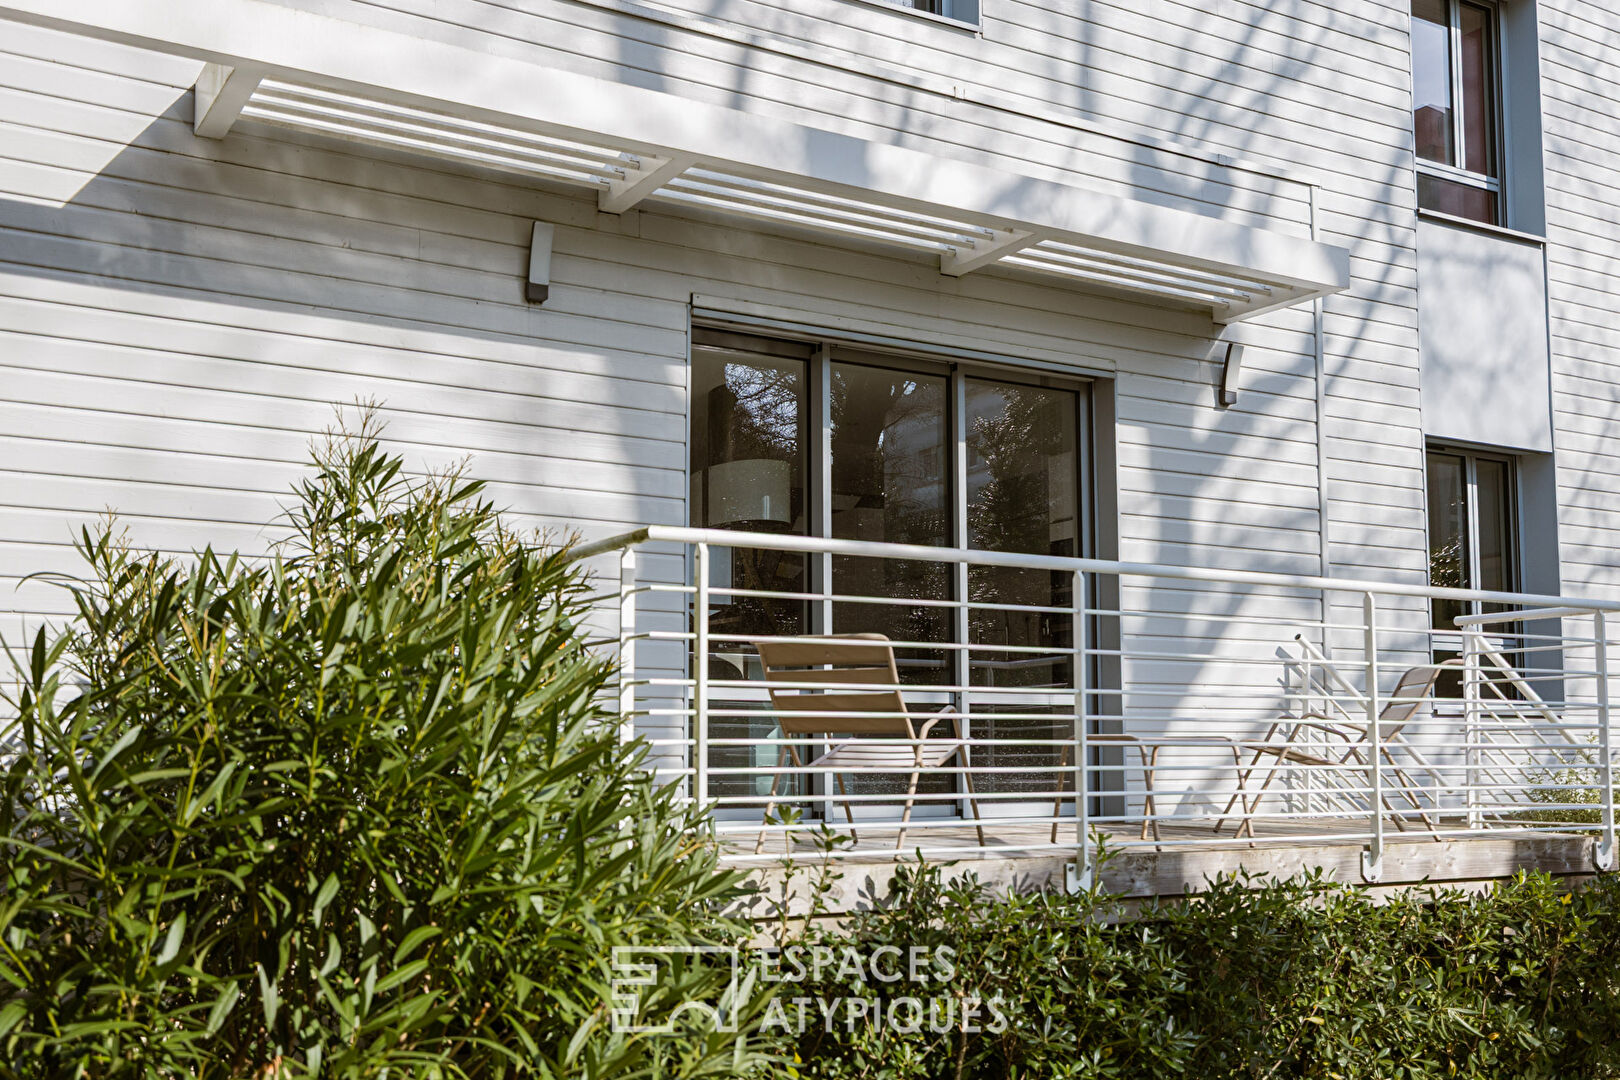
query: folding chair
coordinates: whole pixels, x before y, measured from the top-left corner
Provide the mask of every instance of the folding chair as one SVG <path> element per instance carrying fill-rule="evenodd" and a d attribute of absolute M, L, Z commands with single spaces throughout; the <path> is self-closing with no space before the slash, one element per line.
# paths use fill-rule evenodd
<path fill-rule="evenodd" d="M 1336 770 L 1369 767 L 1366 748 L 1370 738 L 1369 726 L 1355 720 L 1340 706 L 1341 717 L 1314 711 L 1276 719 L 1260 741 L 1237 740 L 1239 745 L 1253 754 L 1248 766 L 1238 773 L 1237 788 L 1213 829 L 1218 832 L 1241 797 L 1246 814 L 1233 836 L 1254 835 L 1252 814 L 1278 773 L 1275 765 L 1269 768 L 1265 782 L 1253 797 L 1246 794 L 1247 784 L 1264 756 L 1276 757 L 1276 764 L 1300 764 Z M 1452 660 L 1412 667 L 1402 675 L 1379 714 L 1380 755 L 1401 782 L 1405 798 L 1431 832 L 1438 827 L 1412 793 L 1417 785 L 1391 754 L 1392 748 L 1412 748 L 1400 734 L 1431 698 L 1442 668 L 1460 666 L 1460 661 Z M 1299 748 L 1300 736 L 1313 731 L 1338 740 L 1341 745 L 1331 747 L 1331 753 L 1313 754 Z M 1405 831 L 1406 823 L 1385 795 L 1381 801 L 1399 829 Z M 1312 657 L 1315 665 L 1326 665 L 1328 661 Z M 1361 697 L 1346 682 L 1342 688 Z M 1335 669 L 1328 670 L 1342 683 Z M 1420 766 L 1430 767 L 1419 759 Z"/>
<path fill-rule="evenodd" d="M 777 723 L 785 741 L 780 751 L 765 814 L 767 821 L 775 807 L 784 768 L 790 760 L 797 769 L 832 769 L 850 826 L 855 824 L 844 780 L 844 772 L 908 773 L 908 788 L 895 849 L 902 849 L 921 774 L 958 757 L 964 769 L 969 768 L 968 743 L 960 738 L 929 738 L 933 727 L 948 719 L 959 736 L 953 708 L 947 706 L 916 724 L 903 698 L 892 646 L 883 634 L 851 634 L 755 642 L 764 670 Z M 808 735 L 843 735 L 864 736 L 843 741 L 805 765 L 792 739 Z M 971 773 L 963 773 L 980 843 L 986 843 Z M 762 828 L 755 851 L 762 852 L 766 834 Z"/>

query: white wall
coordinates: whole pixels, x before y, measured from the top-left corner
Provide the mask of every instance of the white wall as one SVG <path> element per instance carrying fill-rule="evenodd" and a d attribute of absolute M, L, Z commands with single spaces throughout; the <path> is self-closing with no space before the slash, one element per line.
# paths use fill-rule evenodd
<path fill-rule="evenodd" d="M 1552 451 L 1545 263 L 1543 245 L 1438 221 L 1422 220 L 1418 229 L 1422 394 L 1426 436 L 1545 454 Z"/>
<path fill-rule="evenodd" d="M 73 532 L 112 506 L 140 544 L 178 552 L 205 545 L 263 552 L 312 438 L 332 423 L 334 406 L 372 398 L 384 401 L 389 437 L 421 469 L 466 457 L 520 524 L 603 536 L 646 523 L 683 523 L 688 302 L 694 293 L 791 308 L 806 321 L 845 320 L 883 333 L 1117 374 L 1120 556 L 1129 559 L 1314 572 L 1319 562 L 1312 314 L 1286 311 L 1238 331 L 1249 346 L 1243 396 L 1233 409 L 1215 409 L 1215 327 L 1202 315 L 1155 309 L 990 274 L 945 280 L 934 265 L 655 213 L 602 216 L 580 198 L 489 176 L 455 174 L 247 125 L 219 144 L 193 137 L 188 90 L 197 65 L 11 25 L 0 39 L 0 407 L 0 625 L 12 640 L 28 621 L 66 611 L 65 597 L 23 576 L 41 570 L 71 570 Z M 537 309 L 521 299 L 531 221 L 558 222 L 551 300 Z M 1276 629 L 1227 632 L 1231 649 L 1272 649 Z M 1167 598 L 1180 609 L 1233 611 L 1230 600 L 1187 592 Z M 1271 670 L 1245 674 L 1263 694 L 1277 681 Z"/>
<path fill-rule="evenodd" d="M 1620 368 L 1615 359 L 1620 336 L 1615 317 L 1620 298 L 1620 134 L 1614 124 L 1614 99 L 1620 88 L 1620 15 L 1603 5 L 1582 0 L 1543 0 L 1541 18 L 1551 335 L 1561 543 L 1565 589 L 1615 595 L 1620 588 L 1620 452 L 1614 440 L 1620 429 Z"/>

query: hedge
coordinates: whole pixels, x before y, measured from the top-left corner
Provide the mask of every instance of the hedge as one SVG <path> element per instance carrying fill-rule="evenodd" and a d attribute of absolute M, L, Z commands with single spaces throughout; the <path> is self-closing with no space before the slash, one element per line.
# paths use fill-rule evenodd
<path fill-rule="evenodd" d="M 956 971 L 938 991 L 984 1006 L 979 1031 L 900 1033 L 890 1023 L 814 1024 L 781 1047 L 803 1076 L 833 1078 L 1021 1078 L 1301 1077 L 1346 1080 L 1442 1078 L 1588 1078 L 1620 1076 L 1620 879 L 1609 874 L 1572 890 L 1543 874 L 1523 874 L 1479 894 L 1420 890 L 1384 899 L 1310 875 L 1282 882 L 1223 877 L 1200 896 L 1129 911 L 1105 894 L 990 895 L 970 877 L 948 884 L 938 866 L 905 869 L 890 904 L 807 938 L 838 955 L 850 949 L 866 957 L 884 946 L 950 950 Z M 915 988 L 831 971 L 793 988 L 793 994 L 866 1000 L 876 1016 L 888 1001 Z"/>
<path fill-rule="evenodd" d="M 10 700 L 0 757 L 0 1077 L 509 1077 L 1096 1078 L 1240 1078 L 1620 1077 L 1620 880 L 1605 876 L 1571 891 L 1545 876 L 1522 876 L 1479 895 L 1412 893 L 1383 902 L 1312 876 L 1280 883 L 1224 878 L 1199 897 L 1130 912 L 1106 894 L 997 895 L 927 864 L 906 868 L 890 903 L 833 925 L 821 922 L 762 951 L 746 944 L 761 928 L 722 914 L 744 894 L 692 806 L 648 778 L 643 744 L 622 744 L 607 705 L 611 667 L 589 649 L 587 583 L 559 549 L 513 533 L 460 474 L 411 479 L 368 430 L 325 446 L 291 504 L 289 539 L 266 561 L 203 552 L 180 561 L 131 550 L 112 526 L 83 534 L 84 574 L 67 582 L 78 616 L 14 653 L 22 695 Z M 658 957 L 691 946 L 692 960 L 655 963 L 619 1027 L 618 949 Z M 814 1002 L 810 1024 L 783 1023 L 794 1002 Z M 806 949 L 855 963 L 793 965 Z M 902 978 L 875 963 L 922 959 Z M 738 979 L 710 957 L 739 956 Z"/>

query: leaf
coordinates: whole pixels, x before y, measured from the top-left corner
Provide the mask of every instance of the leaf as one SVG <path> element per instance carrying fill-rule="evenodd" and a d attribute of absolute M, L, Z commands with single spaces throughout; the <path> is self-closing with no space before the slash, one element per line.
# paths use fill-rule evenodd
<path fill-rule="evenodd" d="M 260 988 L 262 1009 L 266 1028 L 273 1031 L 279 1008 L 279 996 L 276 983 L 268 977 L 262 965 L 255 965 Z"/>
<path fill-rule="evenodd" d="M 171 924 L 160 950 L 155 959 L 157 966 L 162 967 L 166 965 L 178 955 L 183 939 L 186 923 L 186 913 L 182 910 Z"/>
<path fill-rule="evenodd" d="M 339 881 L 335 872 L 328 875 L 315 896 L 312 910 L 314 922 L 317 927 L 321 925 L 323 912 L 337 894 L 339 887 Z"/>
<path fill-rule="evenodd" d="M 128 729 L 117 739 L 113 745 L 97 762 L 89 777 L 92 781 L 98 778 L 103 770 L 111 764 L 141 736 L 144 727 L 137 723 Z"/>
<path fill-rule="evenodd" d="M 395 950 L 393 957 L 393 962 L 396 967 L 410 956 L 420 945 L 429 940 L 440 935 L 442 931 L 439 927 L 430 925 L 416 928 L 409 933 Z"/>
<path fill-rule="evenodd" d="M 240 996 L 241 991 L 239 982 L 231 981 L 216 1000 L 210 1011 L 205 1029 L 206 1035 L 213 1036 L 218 1032 L 230 1012 L 234 1007 Z"/>
<path fill-rule="evenodd" d="M 20 1002 L 12 1001 L 0 1009 L 0 1039 L 2 1039 L 27 1016 L 27 1008 Z"/>

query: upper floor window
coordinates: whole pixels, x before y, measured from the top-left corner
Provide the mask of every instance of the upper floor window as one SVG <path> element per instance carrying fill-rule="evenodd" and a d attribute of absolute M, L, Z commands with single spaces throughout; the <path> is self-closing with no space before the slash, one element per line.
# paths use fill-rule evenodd
<path fill-rule="evenodd" d="M 885 0 L 894 5 L 962 22 L 971 23 L 978 21 L 978 10 L 979 0 Z"/>
<path fill-rule="evenodd" d="M 1418 166 L 1418 205 L 1423 208 L 1491 224 L 1501 223 L 1500 58 L 1497 11 L 1492 7 L 1461 0 L 1413 0 L 1411 31 L 1413 60 L 1414 120 Z"/>

